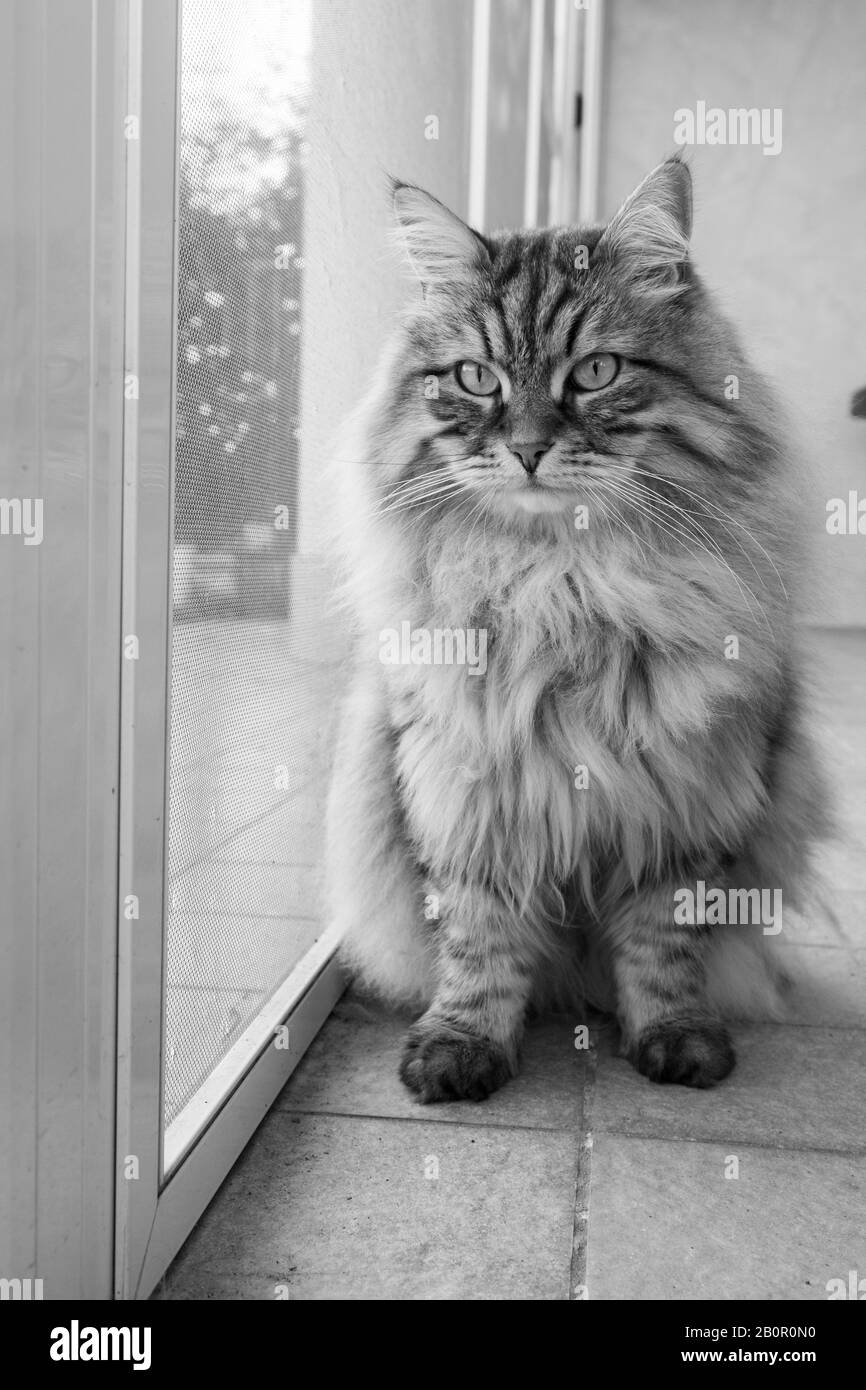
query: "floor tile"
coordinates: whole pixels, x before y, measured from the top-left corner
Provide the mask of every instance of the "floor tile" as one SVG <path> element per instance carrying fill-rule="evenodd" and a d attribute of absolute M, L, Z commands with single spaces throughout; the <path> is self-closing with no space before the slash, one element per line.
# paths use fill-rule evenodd
<path fill-rule="evenodd" d="M 283 1111 L 270 1113 L 190 1238 L 169 1276 L 168 1297 L 204 1297 L 230 1280 L 239 1289 L 251 1275 L 268 1276 L 261 1288 L 287 1282 L 292 1299 L 383 1300 L 436 1300 L 567 1299 L 569 1282 L 577 1142 L 567 1134 L 342 1117 L 297 1115 Z"/>
<path fill-rule="evenodd" d="M 742 1147 L 731 1139 L 717 1144 L 691 1144 L 599 1134 L 593 1149 L 587 1283 L 590 1299 L 775 1300 L 827 1299 L 827 1280 L 847 1276 L 849 1268 L 866 1269 L 866 1237 L 861 1216 L 866 1200 L 866 1169 L 861 1161 L 845 1156 Z M 725 1178 L 725 1170 L 734 1171 L 730 1158 L 738 1158 L 738 1178 Z M 808 1322 L 808 1318 L 790 1317 L 788 1322 Z"/>
<path fill-rule="evenodd" d="M 738 1065 L 728 1079 L 710 1090 L 697 1090 L 676 1085 L 658 1085 L 639 1075 L 625 1059 L 613 1056 L 613 1034 L 599 1033 L 599 1060 L 593 1104 L 593 1128 L 636 1136 L 738 1142 L 866 1153 L 863 1098 L 866 1073 L 866 1035 L 862 1030 L 770 1026 L 734 1029 Z"/>
<path fill-rule="evenodd" d="M 421 1107 L 399 1080 L 398 1069 L 410 1016 L 396 1017 L 383 1010 L 367 1007 L 352 996 L 340 1003 L 276 1103 L 278 1108 L 401 1118 L 468 1125 L 513 1125 L 528 1129 L 560 1129 L 575 1133 L 581 1121 L 585 1053 L 575 1050 L 573 1025 L 569 1019 L 559 1018 L 532 1025 L 527 1030 L 519 1075 L 480 1105 L 462 1102 Z"/>

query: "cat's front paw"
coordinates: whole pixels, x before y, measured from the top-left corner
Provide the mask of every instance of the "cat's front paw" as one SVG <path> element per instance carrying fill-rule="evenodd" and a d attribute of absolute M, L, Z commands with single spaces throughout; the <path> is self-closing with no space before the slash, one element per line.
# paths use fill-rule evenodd
<path fill-rule="evenodd" d="M 516 1072 L 514 1062 L 504 1048 L 488 1039 L 458 1032 L 434 1020 L 421 1019 L 409 1032 L 400 1068 L 401 1081 L 424 1103 L 468 1099 L 480 1101 L 504 1084 Z"/>
<path fill-rule="evenodd" d="M 629 1052 L 630 1058 L 639 1072 L 658 1083 L 675 1083 L 705 1089 L 726 1077 L 735 1065 L 736 1055 L 727 1030 L 719 1023 L 687 1023 L 668 1021 L 652 1025 L 642 1032 Z"/>

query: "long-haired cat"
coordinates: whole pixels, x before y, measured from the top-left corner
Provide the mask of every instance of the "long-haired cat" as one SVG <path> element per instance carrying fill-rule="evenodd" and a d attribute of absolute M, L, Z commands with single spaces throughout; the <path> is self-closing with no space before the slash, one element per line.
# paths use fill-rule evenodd
<path fill-rule="evenodd" d="M 764 950 L 778 927 L 756 904 L 795 905 L 810 843 L 823 821 L 820 780 L 803 726 L 792 612 L 799 526 L 788 454 L 771 397 L 689 259 L 691 181 L 686 165 L 672 158 L 651 173 L 605 228 L 572 227 L 481 236 L 421 188 L 394 184 L 396 228 L 421 284 L 339 458 L 337 490 L 345 505 L 348 590 L 358 644 L 328 812 L 331 913 L 343 931 L 343 956 L 364 983 L 421 1013 L 408 1035 L 400 1076 L 422 1101 L 483 1097 L 514 1074 L 526 1008 L 571 998 L 587 974 L 604 979 L 629 1058 L 651 1079 L 707 1087 L 735 1065 L 725 1017 L 775 1013 L 780 976 Z"/>

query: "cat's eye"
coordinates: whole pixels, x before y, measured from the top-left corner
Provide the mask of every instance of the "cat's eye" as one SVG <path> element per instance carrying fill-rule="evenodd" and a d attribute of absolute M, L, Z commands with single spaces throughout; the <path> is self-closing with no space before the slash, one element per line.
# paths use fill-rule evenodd
<path fill-rule="evenodd" d="M 597 391 L 610 384 L 618 374 L 620 365 L 618 358 L 608 353 L 594 353 L 581 360 L 572 370 L 572 380 L 577 387 L 585 391 Z"/>
<path fill-rule="evenodd" d="M 490 396 L 496 393 L 500 388 L 499 378 L 491 370 L 479 363 L 471 361 L 462 361 L 457 364 L 455 371 L 456 378 L 459 384 L 467 393 L 477 396 Z"/>

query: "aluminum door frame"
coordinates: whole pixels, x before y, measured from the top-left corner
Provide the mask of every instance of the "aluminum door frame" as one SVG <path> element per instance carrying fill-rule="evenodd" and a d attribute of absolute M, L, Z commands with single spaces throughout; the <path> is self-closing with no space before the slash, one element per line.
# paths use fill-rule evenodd
<path fill-rule="evenodd" d="M 73 0 L 15 0 L 0 6 L 0 383 L 0 494 L 42 501 L 42 542 L 25 546 L 21 535 L 0 535 L 0 623 L 4 656 L 0 669 L 4 772 L 0 780 L 0 876 L 4 885 L 0 921 L 0 1278 L 36 1280 L 43 1299 L 110 1300 L 113 1283 L 116 879 L 119 690 L 120 460 L 123 419 L 122 342 L 123 219 L 116 214 L 124 178 L 124 7 Z"/>
<path fill-rule="evenodd" d="M 128 0 L 127 119 L 138 137 L 129 140 L 126 183 L 125 410 L 123 453 L 122 660 L 120 715 L 120 769 L 115 1296 L 123 1300 L 148 1298 L 344 990 L 345 979 L 334 958 L 335 941 L 327 934 L 308 952 L 266 1006 L 243 1040 L 245 1069 L 228 1082 L 229 1092 L 202 1121 L 201 1132 L 165 1181 L 162 1170 L 162 1102 L 171 635 L 173 458 L 176 326 L 177 221 L 176 217 L 180 64 L 180 0 Z M 275 1047 L 275 1027 L 288 1024 L 290 1047 Z"/>

